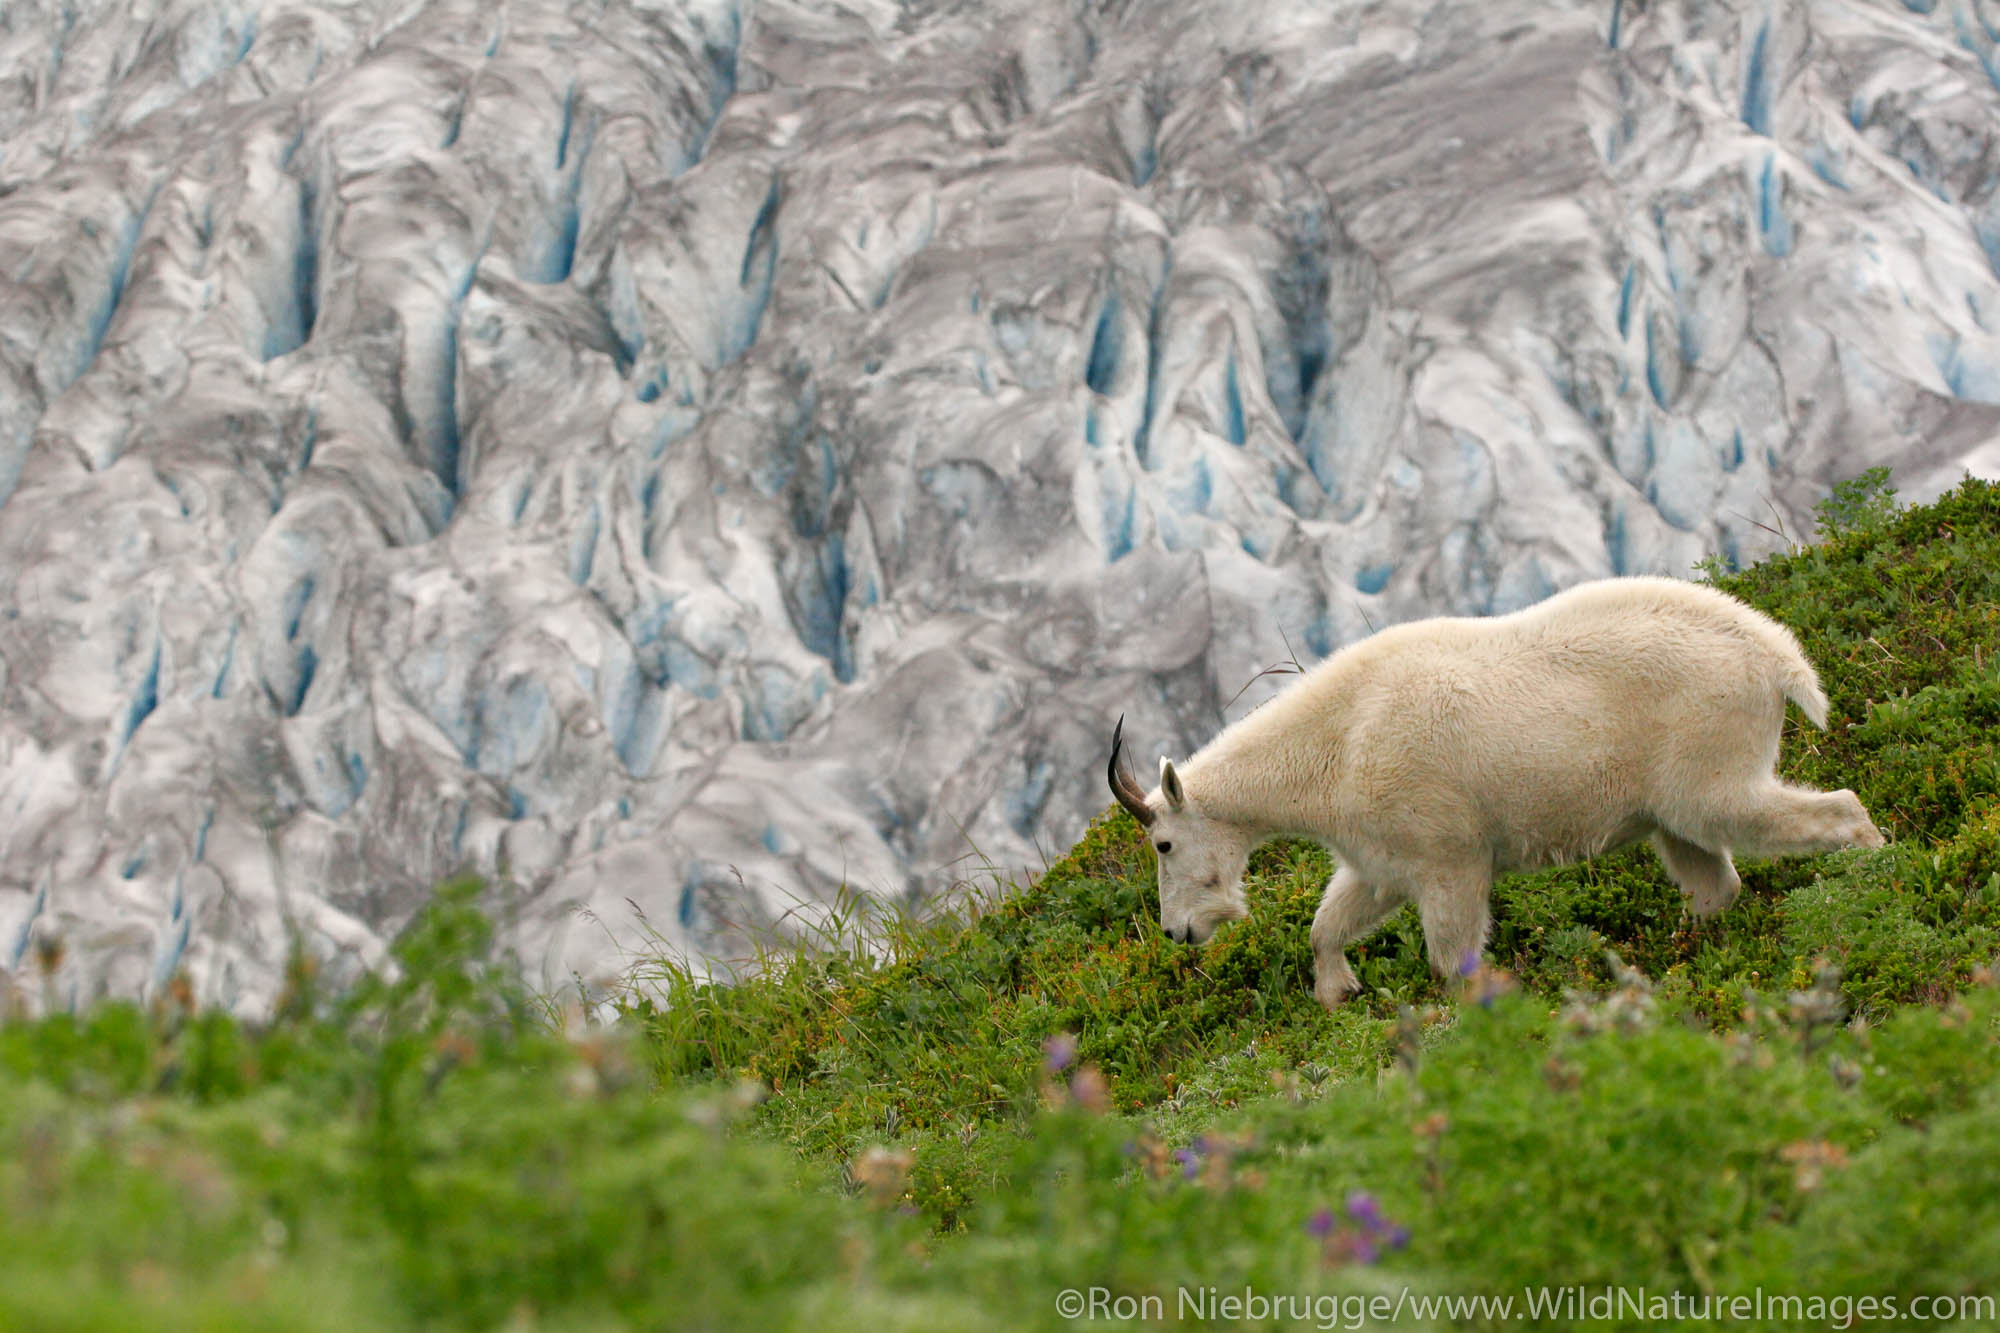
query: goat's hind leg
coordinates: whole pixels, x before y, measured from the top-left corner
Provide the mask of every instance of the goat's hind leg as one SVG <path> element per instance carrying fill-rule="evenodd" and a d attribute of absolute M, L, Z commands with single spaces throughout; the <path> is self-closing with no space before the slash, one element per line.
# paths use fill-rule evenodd
<path fill-rule="evenodd" d="M 1727 909 L 1738 896 L 1741 882 L 1727 851 L 1713 851 L 1688 841 L 1664 829 L 1659 829 L 1652 835 L 1652 844 L 1671 877 L 1687 897 L 1691 912 L 1698 917 L 1711 917 Z"/>
<path fill-rule="evenodd" d="M 1342 863 L 1328 883 L 1309 933 L 1315 958 L 1315 996 L 1329 1011 L 1360 987 L 1343 952 L 1347 944 L 1371 930 L 1404 901 L 1399 893 L 1375 889 L 1350 867 Z"/>
<path fill-rule="evenodd" d="M 1855 794 L 1846 788 L 1828 793 L 1785 783 L 1774 777 L 1748 788 L 1730 805 L 1710 811 L 1699 834 L 1704 844 L 1729 847 L 1753 855 L 1774 856 L 1822 853 L 1851 847 L 1878 848 L 1886 842 Z"/>

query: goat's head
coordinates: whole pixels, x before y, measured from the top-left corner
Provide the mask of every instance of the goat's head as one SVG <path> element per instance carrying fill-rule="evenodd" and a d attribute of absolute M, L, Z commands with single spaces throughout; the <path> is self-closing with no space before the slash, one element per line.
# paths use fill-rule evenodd
<path fill-rule="evenodd" d="M 1162 756 L 1160 786 L 1152 793 L 1143 793 L 1121 759 L 1122 716 L 1114 735 L 1107 775 L 1114 797 L 1144 828 L 1157 855 L 1162 928 L 1170 939 L 1188 943 L 1204 943 L 1222 922 L 1247 917 L 1248 909 L 1241 883 L 1252 844 L 1237 826 L 1203 814 L 1198 797 L 1190 800 L 1171 761 Z"/>

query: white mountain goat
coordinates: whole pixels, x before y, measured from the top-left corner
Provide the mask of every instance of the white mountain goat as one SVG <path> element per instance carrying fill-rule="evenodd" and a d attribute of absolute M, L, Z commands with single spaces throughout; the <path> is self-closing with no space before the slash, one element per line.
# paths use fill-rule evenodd
<path fill-rule="evenodd" d="M 1337 652 L 1177 766 L 1163 756 L 1158 789 L 1144 793 L 1121 763 L 1122 717 L 1107 772 L 1116 799 L 1145 827 L 1157 853 L 1162 926 L 1170 939 L 1197 944 L 1248 910 L 1240 883 L 1252 848 L 1272 836 L 1304 836 L 1329 846 L 1339 862 L 1311 926 L 1317 998 L 1330 1009 L 1359 987 L 1343 950 L 1407 899 L 1418 904 L 1431 968 L 1447 978 L 1470 964 L 1486 942 L 1489 891 L 1496 873 L 1570 863 L 1648 837 L 1698 917 L 1727 909 L 1741 887 L 1730 852 L 1773 856 L 1882 845 L 1884 840 L 1853 791 L 1823 792 L 1782 782 L 1774 772 L 1787 697 L 1823 729 L 1828 700 L 1790 631 L 1717 589 L 1672 579 L 1632 577 L 1585 583 L 1519 612 L 1488 618 L 1438 618 L 1395 626 Z"/>

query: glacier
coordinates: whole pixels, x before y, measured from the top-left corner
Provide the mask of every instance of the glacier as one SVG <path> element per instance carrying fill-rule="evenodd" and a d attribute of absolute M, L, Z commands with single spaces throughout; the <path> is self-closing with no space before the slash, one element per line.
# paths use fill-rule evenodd
<path fill-rule="evenodd" d="M 484 874 L 506 944 L 542 986 L 598 993 L 647 949 L 728 972 L 770 935 L 834 921 L 856 894 L 901 905 L 1029 874 L 1108 803 L 1100 772 L 1113 717 L 1145 748 L 1183 754 L 1284 683 L 1263 672 L 1416 615 L 1510 610 L 1584 578 L 1744 561 L 1811 534 L 1813 505 L 1838 480 L 1884 464 L 1909 497 L 2000 468 L 2000 19 L 1984 0 L 1269 3 L 872 0 L 14 0 L 0 12 L 0 987 L 29 1007 L 152 995 L 183 973 L 203 1000 L 254 1015 L 275 1003 L 295 940 L 338 982 L 370 966 L 442 877 Z"/>

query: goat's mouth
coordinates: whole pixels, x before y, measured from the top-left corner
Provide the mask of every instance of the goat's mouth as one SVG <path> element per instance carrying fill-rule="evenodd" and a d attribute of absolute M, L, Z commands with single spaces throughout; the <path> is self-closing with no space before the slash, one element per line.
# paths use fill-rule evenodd
<path fill-rule="evenodd" d="M 1171 940 L 1177 943 L 1191 945 L 1204 944 L 1212 939 L 1221 924 L 1247 917 L 1247 911 L 1226 911 L 1205 918 L 1195 919 L 1172 925 L 1163 922 L 1163 933 Z"/>

